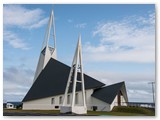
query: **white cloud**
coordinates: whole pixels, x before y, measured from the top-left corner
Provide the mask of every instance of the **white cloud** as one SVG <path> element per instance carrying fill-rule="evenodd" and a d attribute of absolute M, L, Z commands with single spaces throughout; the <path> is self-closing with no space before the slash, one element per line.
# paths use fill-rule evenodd
<path fill-rule="evenodd" d="M 88 23 L 79 23 L 81 24 L 76 24 L 75 27 L 78 28 L 85 28 L 87 24 Z"/>
<path fill-rule="evenodd" d="M 30 29 L 37 28 L 38 28 L 47 23 L 48 19 L 49 18 L 45 18 L 41 20 L 34 24 L 29 27 Z"/>
<path fill-rule="evenodd" d="M 5 41 L 14 48 L 18 48 L 23 50 L 27 50 L 31 48 L 29 46 L 28 44 L 24 39 L 20 38 L 20 37 L 16 31 L 12 31 L 15 30 L 10 28 L 15 27 L 16 30 L 18 28 L 23 29 L 33 29 L 38 28 L 42 26 L 47 23 L 48 20 L 49 19 L 44 17 L 44 11 L 38 8 L 34 9 L 28 9 L 21 5 L 4 5 L 3 10 L 3 19 L 4 29 L 3 33 L 4 41 Z"/>
<path fill-rule="evenodd" d="M 25 28 L 29 29 L 41 27 L 43 25 L 47 23 L 47 18 L 44 17 L 44 11 L 40 9 L 36 8 L 38 9 L 28 9 L 20 5 L 4 5 L 3 12 L 3 17 L 4 25 L 8 27 L 15 26 L 19 27 L 20 28 Z"/>
<path fill-rule="evenodd" d="M 130 102 L 143 102 L 152 103 L 153 99 L 152 101 L 152 93 L 149 93 L 145 91 L 141 90 L 128 90 L 127 93 L 128 93 L 128 97 Z"/>
<path fill-rule="evenodd" d="M 93 31 L 93 36 L 98 36 L 99 38 L 99 44 L 97 45 L 93 45 L 90 43 L 86 43 L 84 46 L 84 58 L 85 60 L 94 61 L 107 61 L 136 62 L 155 62 L 155 14 L 151 13 L 148 13 L 147 16 L 133 16 L 122 19 L 124 20 L 114 21 L 109 21 L 102 23 L 98 23 L 98 24 L 94 32 Z"/>
<path fill-rule="evenodd" d="M 13 101 L 18 100 L 16 101 L 21 101 L 29 89 L 32 84 L 33 80 L 33 76 L 34 74 L 33 70 L 30 69 L 25 67 L 19 66 L 10 66 L 12 67 L 4 68 L 3 75 L 4 76 L 3 79 L 3 92 L 4 100 L 6 101 L 10 100 L 8 101 Z"/>
<path fill-rule="evenodd" d="M 123 81 L 130 82 L 138 83 L 139 81 L 144 82 L 155 81 L 155 76 L 154 72 L 149 74 L 147 73 L 142 72 L 144 71 L 140 72 L 126 72 L 128 73 L 124 72 L 122 72 L 118 71 L 120 72 L 102 71 L 96 71 L 90 70 L 90 72 L 88 72 L 88 74 L 99 80 L 103 80 L 101 81 L 107 84 L 110 83 L 114 83 Z"/>
<path fill-rule="evenodd" d="M 19 48 L 23 50 L 27 50 L 31 48 L 27 46 L 29 45 L 25 42 L 23 42 L 25 41 L 18 36 L 18 35 L 11 31 L 8 31 L 4 30 L 3 33 L 3 37 L 4 41 L 5 41 L 14 48 Z"/>
<path fill-rule="evenodd" d="M 95 71 L 91 70 L 93 71 L 88 72 L 88 74 L 100 81 L 106 84 L 107 85 L 109 85 L 120 82 L 125 81 L 127 93 L 128 94 L 129 102 L 152 102 L 152 89 L 150 84 L 147 83 L 150 83 L 148 82 L 155 81 L 155 74 L 141 73 L 131 72 L 133 73 L 119 72 L 99 71 Z"/>

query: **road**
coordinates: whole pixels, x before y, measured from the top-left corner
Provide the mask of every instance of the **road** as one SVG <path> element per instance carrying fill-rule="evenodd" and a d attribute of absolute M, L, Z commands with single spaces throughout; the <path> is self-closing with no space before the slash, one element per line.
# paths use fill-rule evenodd
<path fill-rule="evenodd" d="M 54 113 L 56 114 L 52 113 L 37 113 L 23 112 L 3 112 L 3 116 L 94 116 L 92 115 L 84 115 L 70 114 L 58 114 Z"/>

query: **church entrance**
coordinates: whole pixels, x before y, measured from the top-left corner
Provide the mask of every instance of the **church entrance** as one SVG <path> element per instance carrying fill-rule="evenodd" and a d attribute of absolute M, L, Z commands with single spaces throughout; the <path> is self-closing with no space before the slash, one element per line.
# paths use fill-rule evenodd
<path fill-rule="evenodd" d="M 118 94 L 117 100 L 118 104 L 118 106 L 121 106 L 121 94 L 122 96 L 121 92 L 121 90 Z"/>

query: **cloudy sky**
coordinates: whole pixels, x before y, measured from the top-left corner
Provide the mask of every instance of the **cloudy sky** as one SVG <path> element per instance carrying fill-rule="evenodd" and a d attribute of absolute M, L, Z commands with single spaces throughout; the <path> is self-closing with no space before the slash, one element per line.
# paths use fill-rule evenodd
<path fill-rule="evenodd" d="M 79 33 L 81 33 L 82 37 L 83 55 L 84 71 L 107 85 L 123 81 L 125 81 L 130 102 L 152 102 L 152 97 L 151 84 L 147 83 L 155 81 L 155 6 L 147 4 L 145 5 L 124 5 L 54 5 L 55 18 L 56 22 L 57 52 L 58 60 L 68 65 L 71 65 Z M 17 5 L 4 5 L 3 8 L 3 50 L 4 54 L 3 58 L 4 62 L 3 67 L 3 91 L 4 101 L 21 101 L 31 86 L 32 84 L 35 71 L 43 41 L 46 28 L 52 5 L 28 5 Z"/>

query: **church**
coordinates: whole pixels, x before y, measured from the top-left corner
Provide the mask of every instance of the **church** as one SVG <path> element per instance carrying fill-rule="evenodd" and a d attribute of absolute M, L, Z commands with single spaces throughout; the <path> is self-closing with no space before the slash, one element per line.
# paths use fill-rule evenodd
<path fill-rule="evenodd" d="M 83 81 L 77 81 L 80 82 L 76 84 L 75 90 L 74 94 L 72 94 L 74 85 L 73 83 L 72 76 L 70 76 L 71 81 L 69 83 L 70 83 L 70 87 L 68 87 L 68 91 L 66 94 L 66 86 L 68 85 L 68 80 L 70 73 L 71 69 L 75 66 L 73 64 L 71 67 L 57 60 L 56 47 L 56 40 L 55 25 L 54 14 L 53 10 L 52 10 L 48 24 L 42 48 L 40 52 L 40 55 L 32 86 L 31 87 L 27 93 L 22 101 L 23 103 L 23 110 L 60 110 L 61 106 L 63 106 L 64 98 L 66 99 L 66 105 L 70 106 L 73 101 L 73 97 L 75 101 L 74 105 L 75 104 L 77 106 L 81 106 L 85 100 L 86 108 L 89 111 L 110 111 L 112 110 L 114 106 L 127 106 L 128 99 L 124 80 L 122 82 L 110 85 L 106 85 L 98 80 L 84 73 L 83 72 L 84 82 L 83 90 L 80 83 L 81 82 Z M 76 79 L 78 80 L 82 78 L 81 73 L 77 71 L 77 75 Z M 53 38 L 54 42 L 53 46 L 49 45 L 49 41 L 51 37 Z M 81 99 L 85 97 L 84 101 Z M 78 44 L 77 47 L 78 49 Z M 52 32 L 52 36 L 51 35 Z"/>

